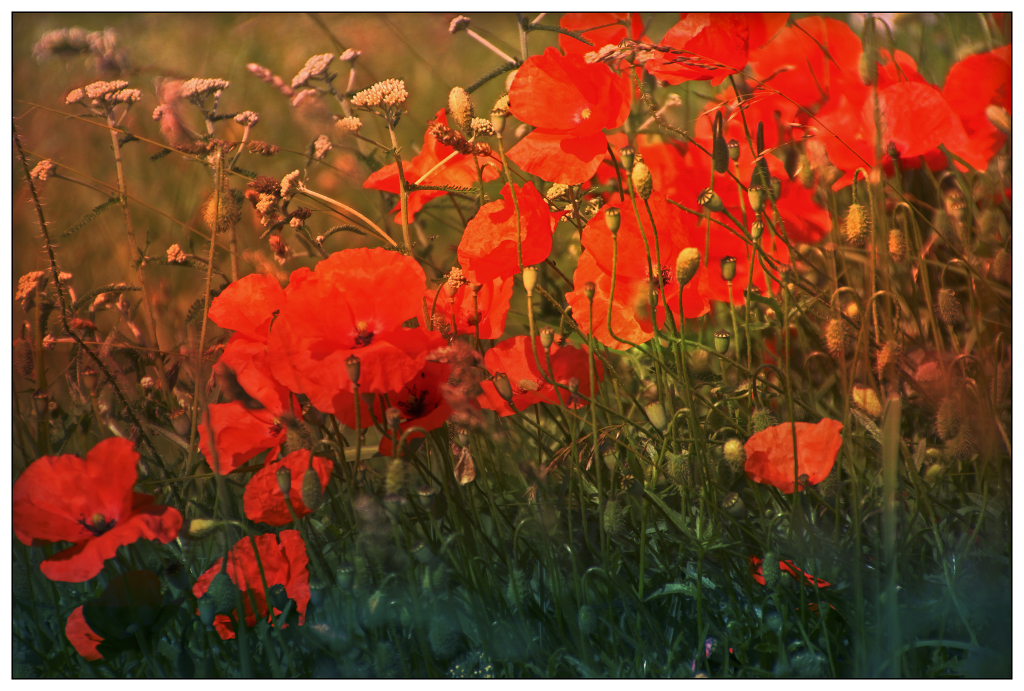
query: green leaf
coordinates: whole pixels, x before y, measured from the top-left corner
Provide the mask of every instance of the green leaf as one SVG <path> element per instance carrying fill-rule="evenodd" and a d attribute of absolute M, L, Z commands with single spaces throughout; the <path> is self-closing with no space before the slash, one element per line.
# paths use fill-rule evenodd
<path fill-rule="evenodd" d="M 686 583 L 670 583 L 646 597 L 644 601 L 649 601 L 655 598 L 671 595 L 680 594 L 695 598 L 697 594 L 696 585 L 688 582 Z"/>
<path fill-rule="evenodd" d="M 104 212 L 116 205 L 121 201 L 119 195 L 114 195 L 104 202 L 95 207 L 83 216 L 74 224 L 60 235 L 56 239 L 63 239 L 69 237 L 87 225 Z"/>

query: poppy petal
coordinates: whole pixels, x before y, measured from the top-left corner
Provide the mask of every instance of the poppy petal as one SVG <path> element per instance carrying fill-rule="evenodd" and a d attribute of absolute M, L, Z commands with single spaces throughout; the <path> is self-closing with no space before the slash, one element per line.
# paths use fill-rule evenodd
<path fill-rule="evenodd" d="M 571 185 L 585 182 L 595 175 L 602 160 L 607 154 L 607 141 L 603 133 L 599 132 L 582 136 L 577 136 L 541 130 L 534 130 L 508 151 L 506 156 L 525 171 L 550 182 Z"/>

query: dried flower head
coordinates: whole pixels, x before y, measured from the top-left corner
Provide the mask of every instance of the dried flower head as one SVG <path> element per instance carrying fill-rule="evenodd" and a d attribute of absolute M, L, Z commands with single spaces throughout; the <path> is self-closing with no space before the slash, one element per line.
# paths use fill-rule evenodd
<path fill-rule="evenodd" d="M 283 238 L 278 235 L 271 235 L 269 239 L 269 244 L 274 256 L 275 260 L 279 265 L 283 265 L 289 257 L 290 251 Z"/>
<path fill-rule="evenodd" d="M 553 201 L 558 199 L 567 195 L 569 191 L 569 187 L 567 185 L 559 183 L 553 183 L 550 188 L 546 191 L 545 198 L 549 201 Z"/>
<path fill-rule="evenodd" d="M 304 66 L 292 80 L 291 87 L 296 88 L 300 86 L 304 86 L 310 78 L 317 77 L 324 74 L 335 57 L 331 52 L 310 57 L 307 61 Z"/>
<path fill-rule="evenodd" d="M 496 132 L 491 122 L 482 118 L 473 118 L 470 123 L 470 130 L 475 137 L 488 137 L 495 136 Z"/>
<path fill-rule="evenodd" d="M 285 96 L 290 97 L 294 95 L 294 90 L 279 77 L 270 70 L 256 63 L 248 63 L 247 68 L 250 72 L 263 81 L 271 84 L 280 90 Z"/>
<path fill-rule="evenodd" d="M 395 79 L 388 79 L 377 83 L 353 96 L 351 101 L 353 105 L 363 108 L 384 107 L 395 107 L 403 104 L 408 96 L 404 81 Z"/>
<path fill-rule="evenodd" d="M 61 28 L 44 33 L 33 49 L 33 55 L 37 61 L 42 62 L 52 57 L 58 57 L 70 58 L 90 51 L 90 44 L 85 30 L 79 27 Z"/>
<path fill-rule="evenodd" d="M 278 146 L 262 141 L 254 140 L 249 142 L 247 149 L 250 153 L 266 157 L 274 156 L 280 151 Z"/>
<path fill-rule="evenodd" d="M 866 239 L 869 231 L 869 221 L 865 207 L 859 204 L 851 204 L 843 229 L 843 233 L 846 240 L 853 246 L 861 246 Z"/>
<path fill-rule="evenodd" d="M 238 113 L 234 118 L 235 122 L 246 127 L 253 127 L 259 122 L 259 115 L 253 111 L 248 110 Z"/>
<path fill-rule="evenodd" d="M 362 55 L 362 51 L 356 49 L 350 48 L 344 51 L 339 57 L 339 61 L 344 62 L 354 62 Z"/>
<path fill-rule="evenodd" d="M 12 351 L 14 370 L 22 376 L 29 379 L 34 379 L 34 358 L 32 346 L 26 338 L 18 338 L 13 341 L 13 347 Z"/>
<path fill-rule="evenodd" d="M 180 92 L 181 97 L 185 98 L 200 106 L 206 98 L 212 94 L 214 95 L 230 86 L 230 82 L 226 80 L 217 78 L 192 78 L 182 84 Z"/>
<path fill-rule="evenodd" d="M 467 28 L 471 22 L 470 18 L 460 15 L 459 15 L 450 22 L 449 29 L 450 34 L 454 34 Z"/>
<path fill-rule="evenodd" d="M 178 244 L 174 244 L 167 249 L 167 261 L 171 264 L 184 264 L 189 256 L 184 252 L 182 250 Z"/>
<path fill-rule="evenodd" d="M 106 100 L 113 103 L 123 103 L 132 104 L 141 100 L 142 94 L 140 90 L 136 89 L 123 89 L 108 96 Z"/>
<path fill-rule="evenodd" d="M 316 100 L 318 96 L 318 91 L 314 89 L 304 89 L 293 96 L 290 103 L 295 108 L 311 106 Z"/>
<path fill-rule="evenodd" d="M 332 143 L 330 139 L 327 135 L 322 134 L 314 141 L 314 158 L 317 160 L 321 160 L 332 148 Z"/>
<path fill-rule="evenodd" d="M 353 134 L 359 132 L 363 125 L 362 121 L 358 117 L 350 116 L 338 120 L 335 124 L 338 129 L 346 133 Z"/>
<path fill-rule="evenodd" d="M 122 80 L 115 81 L 101 81 L 95 82 L 84 87 L 85 95 L 92 100 L 95 104 L 118 91 L 125 88 L 129 82 Z"/>
<path fill-rule="evenodd" d="M 300 191 L 302 184 L 299 179 L 301 174 L 299 170 L 295 170 L 282 178 L 280 186 L 280 195 L 282 199 L 288 199 L 292 197 Z"/>
<path fill-rule="evenodd" d="M 45 181 L 50 177 L 48 176 L 55 174 L 57 166 L 54 162 L 48 159 L 43 159 L 34 167 L 30 173 L 30 177 L 34 180 Z"/>

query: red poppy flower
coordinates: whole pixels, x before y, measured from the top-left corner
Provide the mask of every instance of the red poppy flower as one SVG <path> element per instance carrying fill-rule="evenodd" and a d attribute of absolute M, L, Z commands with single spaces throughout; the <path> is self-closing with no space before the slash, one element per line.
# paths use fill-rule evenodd
<path fill-rule="evenodd" d="M 294 512 L 300 518 L 313 512 L 302 501 L 302 490 L 305 473 L 309 465 L 309 452 L 305 450 L 298 450 L 287 455 L 278 461 L 269 462 L 249 479 L 244 494 L 244 510 L 246 517 L 255 522 L 261 522 L 273 526 L 284 526 L 292 521 L 277 479 L 277 471 L 284 466 L 290 470 L 291 483 L 289 497 Z M 322 490 L 326 489 L 333 467 L 332 461 L 315 455 L 312 460 L 313 467 L 319 478 Z"/>
<path fill-rule="evenodd" d="M 39 568 L 52 581 L 83 582 L 100 574 L 106 560 L 115 556 L 118 547 L 131 544 L 140 539 L 159 540 L 165 543 L 175 539 L 182 523 L 182 516 L 175 508 L 153 505 L 154 496 L 132 492 L 137 476 L 138 455 L 129 440 L 112 438 L 100 442 L 91 449 L 84 460 L 71 455 L 44 456 L 32 463 L 15 482 L 13 490 L 13 528 L 19 540 L 28 546 L 67 540 L 75 545 L 44 560 Z"/>
<path fill-rule="evenodd" d="M 66 637 L 78 653 L 88 661 L 94 661 L 103 659 L 103 655 L 99 653 L 98 646 L 105 640 L 90 628 L 84 617 L 84 604 L 73 610 L 68 617 L 65 628 Z"/>
<path fill-rule="evenodd" d="M 403 172 L 408 183 L 414 183 L 443 161 L 442 165 L 432 172 L 421 184 L 433 186 L 449 185 L 463 187 L 472 187 L 478 181 L 477 164 L 480 168 L 484 183 L 496 179 L 501 168 L 500 160 L 495 156 L 480 158 L 474 164 L 474 157 L 457 153 L 453 147 L 441 143 L 432 133 L 431 126 L 435 124 L 447 125 L 445 110 L 441 108 L 433 121 L 428 122 L 422 151 L 410 161 L 403 161 Z M 400 182 L 396 163 L 392 163 L 371 174 L 362 186 L 367 189 L 376 189 L 396 194 L 400 193 Z M 447 193 L 437 190 L 412 191 L 408 196 L 409 222 L 413 221 L 415 215 L 428 201 Z M 393 209 L 396 223 L 400 223 L 400 204 Z"/>
<path fill-rule="evenodd" d="M 420 427 L 427 431 L 437 429 L 446 422 L 451 414 L 451 409 L 444 396 L 440 387 L 448 381 L 452 368 L 451 364 L 428 361 L 420 372 L 397 393 L 384 395 L 387 403 L 401 411 L 400 436 L 410 427 Z M 393 452 L 393 443 L 391 437 L 384 437 L 379 444 L 378 450 L 382 455 L 391 456 Z M 384 420 L 384 411 L 380 410 L 380 401 L 378 397 L 376 409 L 379 420 Z M 407 440 L 415 439 L 424 436 L 419 431 L 408 435 Z"/>
<path fill-rule="evenodd" d="M 548 48 L 543 55 L 530 57 L 519 69 L 509 89 L 510 111 L 520 120 L 537 128 L 508 151 L 508 157 L 524 170 L 552 182 L 577 185 L 592 177 L 606 154 L 606 141 L 601 130 L 620 126 L 628 115 L 630 96 L 628 78 L 616 74 L 606 65 L 599 63 L 588 64 L 580 54 L 562 55 L 553 48 Z"/>
<path fill-rule="evenodd" d="M 1009 113 L 1012 109 L 1011 86 L 1011 46 L 1005 46 L 989 52 L 970 56 L 951 66 L 943 88 L 943 96 L 950 107 L 961 119 L 964 128 L 979 154 L 989 158 L 997 153 L 1005 141 L 1006 135 L 994 127 L 985 114 L 986 107 L 993 104 L 1005 108 Z"/>
<path fill-rule="evenodd" d="M 477 322 L 479 326 L 479 335 L 481 339 L 499 339 L 504 329 L 514 285 L 512 278 L 495 278 L 484 283 L 476 296 L 476 305 L 475 310 L 472 285 L 468 283 L 461 284 L 453 297 L 449 297 L 443 285 L 438 288 L 428 288 L 424 294 L 424 298 L 428 313 L 432 310 L 435 315 L 440 315 L 451 328 L 454 335 L 475 333 Z M 421 325 L 428 326 L 423 315 L 418 316 Z"/>
<path fill-rule="evenodd" d="M 457 252 L 458 260 L 467 279 L 473 282 L 484 283 L 500 278 L 507 278 L 519 273 L 516 212 L 507 183 L 501 191 L 502 199 L 483 205 L 467 225 Z M 554 215 L 549 212 L 547 204 L 531 182 L 521 187 L 514 187 L 519 206 L 523 267 L 541 263 L 548 257 L 551 251 L 554 226 L 561 214 Z"/>
<path fill-rule="evenodd" d="M 779 561 L 779 568 L 795 579 L 799 579 L 799 574 L 803 573 L 806 582 L 813 588 L 817 582 L 817 587 L 821 588 L 830 586 L 831 584 L 823 579 L 817 578 L 797 568 L 792 560 Z M 763 573 L 763 560 L 753 555 L 750 561 L 750 571 L 752 576 L 755 581 L 762 585 L 767 585 Z"/>
<path fill-rule="evenodd" d="M 787 422 L 770 427 L 751 436 L 745 444 L 746 457 L 745 472 L 752 481 L 771 485 L 786 493 L 792 493 L 794 485 L 794 467 L 793 434 L 791 423 Z M 798 476 L 807 475 L 809 484 L 816 484 L 824 480 L 831 471 L 842 443 L 843 423 L 827 418 L 815 424 L 803 422 L 792 423 L 796 427 Z"/>
<path fill-rule="evenodd" d="M 513 403 L 519 412 L 536 403 L 564 404 L 573 408 L 581 407 L 590 396 L 589 379 L 589 352 L 585 345 L 580 348 L 570 345 L 561 346 L 553 344 L 550 351 L 551 367 L 549 371 L 540 338 L 536 338 L 537 354 L 543 366 L 543 375 L 534 356 L 533 347 L 528 336 L 523 335 L 505 340 L 489 350 L 485 356 L 486 367 L 490 373 L 505 372 L 511 384 L 513 393 Z M 500 416 L 514 415 L 515 411 L 499 395 L 492 381 L 487 380 L 480 383 L 484 393 L 477 399 L 483 408 L 497 411 Z M 579 392 L 581 399 L 573 401 L 570 393 L 564 388 L 557 388 L 547 380 L 552 379 L 564 387 L 573 376 L 579 381 Z M 598 381 L 603 380 L 603 368 L 597 360 L 595 374 Z"/>
<path fill-rule="evenodd" d="M 626 13 L 609 13 L 588 12 L 584 13 L 566 13 L 559 19 L 559 26 L 565 29 L 582 33 L 584 37 L 591 41 L 593 45 L 589 46 L 572 37 L 560 34 L 558 38 L 560 47 L 565 54 L 576 53 L 585 54 L 598 49 L 607 44 L 617 44 L 627 36 L 627 28 L 619 22 L 627 17 Z"/>
<path fill-rule="evenodd" d="M 286 438 L 286 432 L 277 415 L 267 409 L 250 409 L 238 400 L 223 404 L 212 404 L 208 406 L 209 426 L 205 417 L 198 427 L 199 437 L 199 447 L 213 471 L 226 475 L 260 453 L 269 450 L 268 460 L 275 458 Z M 212 425 L 217 454 L 215 458 L 210 447 L 210 429 Z"/>
<path fill-rule="evenodd" d="M 425 279 L 422 268 L 413 258 L 379 248 L 360 248 L 337 252 L 319 263 L 313 271 L 303 269 L 293 272 L 285 304 L 271 329 L 268 345 L 268 358 L 273 364 L 275 375 L 289 390 L 307 395 L 318 410 L 334 414 L 337 405 L 348 405 L 338 396 L 351 397 L 353 390 L 345 362 L 351 354 L 359 357 L 361 364 L 360 391 L 367 393 L 382 393 L 397 390 L 422 369 L 427 351 L 444 342 L 440 334 L 400 325 L 421 313 Z"/>
<path fill-rule="evenodd" d="M 274 585 L 283 585 L 289 598 L 294 600 L 302 625 L 310 598 L 308 564 L 308 558 L 305 545 L 298 530 L 283 530 L 279 535 L 263 534 L 254 538 L 268 589 Z M 230 579 L 242 593 L 246 626 L 256 625 L 257 615 L 253 611 L 249 596 L 256 601 L 259 618 L 269 619 L 270 615 L 259 567 L 257 563 L 250 538 L 245 536 L 233 546 L 228 554 L 227 572 Z M 202 574 L 193 587 L 193 593 L 198 599 L 205 594 L 214 578 L 222 569 L 223 557 Z M 236 637 L 230 619 L 227 615 L 220 614 L 215 617 L 214 626 L 222 639 L 230 639 Z M 275 615 L 280 612 L 275 608 Z"/>

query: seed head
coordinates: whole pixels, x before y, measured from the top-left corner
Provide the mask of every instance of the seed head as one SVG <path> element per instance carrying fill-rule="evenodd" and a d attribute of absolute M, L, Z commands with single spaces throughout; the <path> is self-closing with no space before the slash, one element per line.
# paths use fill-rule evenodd
<path fill-rule="evenodd" d="M 756 213 L 762 213 L 766 199 L 766 191 L 764 187 L 757 185 L 748 188 L 748 200 L 752 210 Z"/>
<path fill-rule="evenodd" d="M 448 109 L 451 114 L 454 121 L 457 125 L 464 133 L 468 133 L 475 114 L 474 107 L 469 95 L 462 87 L 456 86 L 450 92 L 448 102 Z"/>
<path fill-rule="evenodd" d="M 585 297 L 589 300 L 593 300 L 596 292 L 596 285 L 592 282 L 588 282 L 584 284 L 584 293 Z"/>
<path fill-rule="evenodd" d="M 869 222 L 865 208 L 859 204 L 852 204 L 849 208 L 846 220 L 843 229 L 843 234 L 847 242 L 852 245 L 858 247 L 863 245 L 867 237 L 869 230 Z"/>
<path fill-rule="evenodd" d="M 720 503 L 722 510 L 727 514 L 735 518 L 741 518 L 745 516 L 746 510 L 744 503 L 738 493 L 734 492 L 728 492 L 723 498 Z"/>
<path fill-rule="evenodd" d="M 470 18 L 460 15 L 459 15 L 450 22 L 449 31 L 452 35 L 467 28 L 468 28 L 471 22 Z"/>
<path fill-rule="evenodd" d="M 275 155 L 280 151 L 278 146 L 262 141 L 254 140 L 249 142 L 247 149 L 250 153 L 266 157 L 270 157 Z"/>
<path fill-rule="evenodd" d="M 480 138 L 496 136 L 496 132 L 491 121 L 481 118 L 474 117 L 470 122 L 470 131 L 472 136 Z"/>
<path fill-rule="evenodd" d="M 736 271 L 737 258 L 730 256 L 725 256 L 720 261 L 722 279 L 728 282 L 734 279 Z"/>
<path fill-rule="evenodd" d="M 292 88 L 303 86 L 308 82 L 310 78 L 319 76 L 324 74 L 333 60 L 335 56 L 330 53 L 313 56 L 308 59 L 304 66 L 300 71 L 293 79 L 291 85 Z"/>
<path fill-rule="evenodd" d="M 620 163 L 627 172 L 631 172 L 634 166 L 636 155 L 635 149 L 631 146 L 627 146 L 620 149 Z"/>
<path fill-rule="evenodd" d="M 735 162 L 739 160 L 740 154 L 740 147 L 739 142 L 735 139 L 730 139 L 727 144 L 728 154 L 730 159 Z"/>
<path fill-rule="evenodd" d="M 338 120 L 335 124 L 338 129 L 348 134 L 354 134 L 359 132 L 363 124 L 361 120 L 358 117 L 350 116 Z"/>
<path fill-rule="evenodd" d="M 730 467 L 735 470 L 742 469 L 746 460 L 745 448 L 743 442 L 737 438 L 731 438 L 723 445 L 723 456 Z"/>
<path fill-rule="evenodd" d="M 716 352 L 722 355 L 726 354 L 729 350 L 731 337 L 732 334 L 728 331 L 723 329 L 718 331 L 714 334 L 714 345 Z"/>
<path fill-rule="evenodd" d="M 554 341 L 555 331 L 552 327 L 543 327 L 540 331 L 539 335 L 542 346 L 547 350 L 549 350 Z"/>
<path fill-rule="evenodd" d="M 897 366 L 900 358 L 900 348 L 899 343 L 895 340 L 890 340 L 885 343 L 879 351 L 876 360 L 878 374 L 881 379 L 886 371 Z"/>
<path fill-rule="evenodd" d="M 47 180 L 49 176 L 55 174 L 57 166 L 54 162 L 48 159 L 43 159 L 34 167 L 30 173 L 31 178 L 42 182 Z"/>
<path fill-rule="evenodd" d="M 184 82 L 180 88 L 180 93 L 181 97 L 188 99 L 194 103 L 201 105 L 204 100 L 211 94 L 216 94 L 230 86 L 230 82 L 226 80 L 217 78 L 193 78 Z"/>
<path fill-rule="evenodd" d="M 720 212 L 724 210 L 724 204 L 718 194 L 710 188 L 705 188 L 700 194 L 698 198 L 698 203 L 709 211 L 716 212 Z"/>
<path fill-rule="evenodd" d="M 327 135 L 322 134 L 314 141 L 314 158 L 317 160 L 322 160 L 327 153 L 331 150 L 333 146 L 331 140 Z"/>
<path fill-rule="evenodd" d="M 76 88 L 69 93 L 66 97 L 65 101 L 67 105 L 78 103 L 82 101 L 85 97 L 85 93 L 83 89 L 79 88 Z"/>
<path fill-rule="evenodd" d="M 607 503 L 603 516 L 604 527 L 606 532 L 611 535 L 616 535 L 622 532 L 625 527 L 625 520 L 622 508 L 617 500 L 612 500 Z"/>
<path fill-rule="evenodd" d="M 281 198 L 286 200 L 292 197 L 299 192 L 302 184 L 299 179 L 301 174 L 299 170 L 295 170 L 282 178 L 280 186 L 280 194 Z"/>
<path fill-rule="evenodd" d="M 689 247 L 681 250 L 676 259 L 676 277 L 681 290 L 693 279 L 699 269 L 701 257 L 699 250 L 693 247 Z"/>

